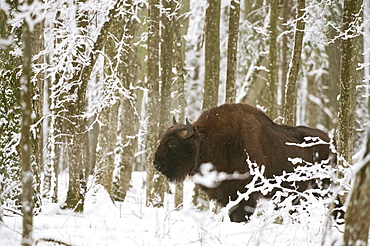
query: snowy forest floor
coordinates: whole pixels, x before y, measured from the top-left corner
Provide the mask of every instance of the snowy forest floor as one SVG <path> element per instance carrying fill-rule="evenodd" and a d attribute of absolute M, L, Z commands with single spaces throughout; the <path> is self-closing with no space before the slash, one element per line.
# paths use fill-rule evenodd
<path fill-rule="evenodd" d="M 326 211 L 319 201 L 307 210 L 311 213 L 295 215 L 301 217 L 299 222 L 285 221 L 276 224 L 276 217 L 262 216 L 253 216 L 250 223 L 231 223 L 226 217 L 226 209 L 222 209 L 220 213 L 216 214 L 209 211 L 201 213 L 191 206 L 191 193 L 193 186 L 192 181 L 185 181 L 184 195 L 184 207 L 179 210 L 173 209 L 173 195 L 167 195 L 165 207 L 159 208 L 149 208 L 145 206 L 145 173 L 133 172 L 132 186 L 127 195 L 125 202 L 114 204 L 101 186 L 90 187 L 86 197 L 84 213 L 75 213 L 69 210 L 60 210 L 60 204 L 54 204 L 44 205 L 40 214 L 34 217 L 34 233 L 35 245 L 41 246 L 52 245 L 63 245 L 57 241 L 74 246 L 113 245 L 285 245 L 339 245 L 342 237 L 343 226 L 325 226 L 327 220 Z M 22 227 L 22 217 L 18 215 L 11 215 L 5 210 L 4 224 L 0 224 L 0 246 L 20 246 Z M 60 195 L 64 194 L 67 182 L 67 175 L 62 175 L 60 181 Z"/>

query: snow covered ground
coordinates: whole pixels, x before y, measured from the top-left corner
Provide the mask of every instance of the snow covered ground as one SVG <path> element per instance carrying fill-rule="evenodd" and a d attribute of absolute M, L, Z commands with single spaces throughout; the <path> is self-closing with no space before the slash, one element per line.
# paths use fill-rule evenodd
<path fill-rule="evenodd" d="M 218 214 L 196 211 L 191 205 L 191 199 L 192 181 L 185 181 L 185 195 L 184 208 L 180 210 L 173 209 L 173 195 L 168 195 L 165 206 L 161 208 L 146 208 L 145 203 L 145 173 L 133 173 L 132 187 L 125 202 L 114 204 L 101 186 L 90 187 L 86 199 L 85 210 L 82 214 L 60 209 L 60 204 L 51 204 L 44 207 L 42 213 L 34 218 L 34 233 L 35 245 L 41 246 L 52 245 L 65 245 L 82 246 L 107 245 L 111 246 L 118 245 L 282 245 L 339 245 L 341 240 L 343 228 L 325 226 L 326 216 L 326 211 L 321 203 L 313 204 L 308 208 L 310 216 L 306 213 L 294 215 L 301 216 L 299 222 L 284 221 L 278 224 L 273 216 L 267 216 L 274 210 L 267 207 L 264 215 L 253 217 L 250 223 L 233 223 L 223 216 L 227 213 L 224 209 Z M 22 226 L 22 219 L 19 215 L 5 216 L 4 224 L 0 224 L 0 246 L 16 246 L 20 245 Z"/>

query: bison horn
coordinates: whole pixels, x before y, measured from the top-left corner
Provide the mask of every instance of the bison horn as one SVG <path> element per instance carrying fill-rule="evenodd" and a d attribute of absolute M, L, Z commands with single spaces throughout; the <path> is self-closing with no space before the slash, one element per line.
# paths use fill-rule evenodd
<path fill-rule="evenodd" d="M 193 134 L 193 126 L 192 125 L 186 117 L 186 129 L 188 134 L 191 135 Z"/>
<path fill-rule="evenodd" d="M 188 119 L 186 119 L 186 129 L 181 131 L 180 134 L 181 138 L 186 139 L 190 138 L 193 134 L 194 131 L 193 128 L 192 124 L 190 123 Z"/>
<path fill-rule="evenodd" d="M 177 125 L 178 124 L 175 117 L 174 115 L 172 121 L 173 121 L 173 125 Z"/>

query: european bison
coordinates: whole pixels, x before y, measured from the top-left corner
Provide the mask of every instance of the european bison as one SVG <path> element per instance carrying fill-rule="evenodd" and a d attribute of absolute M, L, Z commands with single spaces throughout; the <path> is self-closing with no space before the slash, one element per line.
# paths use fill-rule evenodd
<path fill-rule="evenodd" d="M 171 181 L 181 181 L 188 175 L 199 173 L 201 163 L 212 163 L 215 170 L 229 174 L 237 173 L 244 174 L 250 171 L 247 162 L 247 158 L 259 166 L 265 165 L 264 177 L 269 178 L 286 173 L 294 172 L 294 166 L 288 157 L 295 158 L 295 165 L 305 165 L 305 163 L 319 163 L 330 158 L 329 137 L 323 131 L 303 126 L 295 127 L 275 124 L 270 118 L 261 111 L 247 104 L 225 104 L 204 111 L 192 125 L 187 119 L 186 124 L 177 124 L 174 119 L 174 125 L 166 129 L 155 154 L 154 167 Z M 224 180 L 215 188 L 200 186 L 208 195 L 210 199 L 215 199 L 221 206 L 226 206 L 230 200 L 236 200 L 239 192 L 246 193 L 246 185 L 252 180 L 253 176 L 246 177 L 242 179 Z M 249 196 L 249 200 L 243 200 L 229 211 L 230 219 L 237 222 L 246 221 L 253 213 L 261 194 L 256 192 Z M 315 182 L 311 180 L 292 183 L 284 182 L 280 186 L 303 191 L 312 186 Z M 276 191 L 275 189 L 263 197 L 271 198 Z M 316 144 L 312 144 L 312 141 L 320 141 Z M 308 145 L 303 148 L 300 144 Z"/>

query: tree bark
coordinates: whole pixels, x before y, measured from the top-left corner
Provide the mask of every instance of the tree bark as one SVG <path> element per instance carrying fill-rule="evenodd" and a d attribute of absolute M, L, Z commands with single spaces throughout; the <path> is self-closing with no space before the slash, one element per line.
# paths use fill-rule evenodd
<path fill-rule="evenodd" d="M 299 70 L 303 40 L 305 25 L 304 19 L 305 9 L 305 0 L 298 0 L 297 11 L 297 15 L 295 28 L 294 43 L 292 54 L 291 62 L 289 66 L 288 75 L 286 85 L 285 99 L 283 116 L 284 120 L 283 124 L 294 126 L 295 124 L 295 115 L 297 79 Z"/>
<path fill-rule="evenodd" d="M 205 74 L 204 83 L 203 98 L 202 109 L 204 110 L 209 108 L 218 104 L 218 91 L 219 85 L 220 63 L 220 22 L 221 0 L 208 0 L 208 6 L 206 10 L 205 23 Z M 193 204 L 200 210 L 204 210 L 209 208 L 209 201 L 207 196 L 205 192 L 201 190 L 197 184 L 194 188 L 192 200 Z"/>
<path fill-rule="evenodd" d="M 121 161 L 118 166 L 119 180 L 119 191 L 117 195 L 117 199 L 123 201 L 125 198 L 128 190 L 129 190 L 133 167 L 135 160 L 134 154 L 135 146 L 135 124 L 134 126 L 135 118 L 134 106 L 135 100 L 131 94 L 121 96 L 121 132 L 122 148 L 120 152 L 121 156 Z M 120 71 L 119 76 L 125 89 L 131 92 L 130 86 L 133 80 L 132 76 L 135 73 L 134 68 L 133 59 L 135 61 L 133 47 L 133 38 L 135 35 L 138 25 L 137 21 L 133 19 L 132 1 L 131 0 L 127 2 L 127 14 L 124 18 L 124 31 L 121 39 L 129 46 L 125 56 L 122 59 L 122 64 L 118 65 Z"/>
<path fill-rule="evenodd" d="M 173 78 L 174 76 L 172 72 L 173 65 L 172 59 L 168 58 L 174 56 L 173 50 L 174 48 L 174 41 L 173 37 L 174 33 L 173 22 L 174 17 L 171 15 L 175 8 L 175 1 L 167 0 L 162 1 L 163 6 L 168 12 L 170 14 L 163 14 L 161 17 L 162 22 L 161 37 L 161 45 L 160 43 L 161 51 L 160 61 L 161 67 L 161 85 L 159 123 L 159 136 L 162 136 L 165 130 L 170 124 L 171 121 L 170 116 L 171 95 Z M 164 195 L 168 189 L 168 185 L 167 180 L 164 175 L 156 175 L 154 180 L 155 184 L 154 188 L 156 193 L 160 194 L 161 201 L 156 206 L 163 206 L 164 200 Z"/>
<path fill-rule="evenodd" d="M 204 110 L 214 106 L 217 106 L 218 102 L 218 89 L 220 81 L 220 20 L 221 4 L 221 0 L 207 0 L 208 6 L 206 10 L 205 27 L 205 55 L 204 53 L 205 65 L 204 85 L 203 94 L 203 100 L 202 109 Z M 193 193 L 192 203 L 200 210 L 204 210 L 209 208 L 209 201 L 206 193 L 200 189 L 199 185 L 195 185 Z"/>
<path fill-rule="evenodd" d="M 161 69 L 161 78 L 162 82 L 161 87 L 160 103 L 159 136 L 162 136 L 166 128 L 171 121 L 170 116 L 171 94 L 170 96 L 173 76 L 172 72 L 173 64 L 172 59 L 169 59 L 169 57 L 173 57 L 173 41 L 174 43 L 173 37 L 174 33 L 173 26 L 173 17 L 169 16 L 173 13 L 175 6 L 175 2 L 168 0 L 163 0 L 162 2 L 163 6 L 170 14 L 164 14 L 161 16 L 162 24 L 161 35 L 162 33 L 161 42 L 161 55 L 160 59 Z"/>
<path fill-rule="evenodd" d="M 365 154 L 360 162 L 366 162 L 356 175 L 348 208 L 346 212 L 345 219 L 346 223 L 345 227 L 344 240 L 346 246 L 363 246 L 368 245 L 369 236 L 370 216 L 370 149 L 370 127 L 368 131 L 366 149 Z"/>
<path fill-rule="evenodd" d="M 153 181 L 154 177 L 159 175 L 154 168 L 153 163 L 155 150 L 158 145 L 159 111 L 160 104 L 159 93 L 159 43 L 160 39 L 159 34 L 159 17 L 160 13 L 158 8 L 159 4 L 159 0 L 150 0 L 148 10 L 149 19 L 148 26 L 148 58 L 147 62 L 148 78 L 147 84 L 148 94 L 148 99 L 147 116 L 148 120 L 146 145 L 147 163 L 147 176 L 146 199 L 146 206 L 160 206 L 163 200 L 162 194 L 159 194 L 156 190 L 157 186 Z"/>
<path fill-rule="evenodd" d="M 9 161 L 11 158 L 3 156 L 4 151 L 5 149 L 3 145 L 8 143 L 9 136 L 5 133 L 11 129 L 5 130 L 5 127 L 1 127 L 0 139 L 0 164 L 0 173 L 1 171 L 0 180 L 0 197 L 4 193 L 5 183 L 4 181 L 6 172 L 7 163 L 3 160 L 7 159 Z M 0 10 L 0 24 L 3 28 L 0 29 L 0 39 L 5 39 L 9 36 L 7 29 L 8 29 L 7 20 L 7 16 L 4 10 Z M 2 75 L 0 77 L 0 94 L 5 96 L 5 89 L 6 87 L 4 83 L 4 79 Z M 9 104 L 7 99 L 3 96 L 0 102 L 0 106 L 6 109 L 5 105 Z M 3 212 L 2 199 L 0 199 L 0 222 L 3 222 Z M 3 52 L 0 55 L 0 60 L 6 60 L 7 54 L 5 54 L 9 52 Z M 5 65 L 2 61 L 0 64 L 0 70 L 5 70 Z M 0 112 L 0 121 L 6 116 L 2 114 L 6 112 Z"/>
<path fill-rule="evenodd" d="M 284 106 L 285 98 L 286 83 L 287 79 L 288 69 L 289 64 L 288 63 L 288 40 L 287 23 L 290 16 L 290 11 L 291 5 L 290 0 L 283 0 L 282 15 L 282 23 L 281 27 L 283 35 L 282 34 L 281 49 L 281 100 L 280 105 Z M 284 108 L 282 108 L 279 115 L 283 115 Z"/>
<path fill-rule="evenodd" d="M 68 135 L 67 146 L 69 175 L 67 195 L 65 203 L 61 208 L 70 208 L 77 212 L 82 212 L 84 207 L 84 203 L 86 188 L 85 168 L 87 165 L 88 144 L 87 146 L 87 126 L 86 119 L 84 115 L 86 110 L 86 90 L 90 75 L 88 75 L 84 72 L 84 68 L 77 60 L 75 56 L 75 60 L 72 64 L 77 70 L 69 82 L 70 88 L 68 95 L 69 99 L 66 106 L 67 110 L 66 114 L 67 122 L 67 126 L 66 131 Z M 88 13 L 85 11 L 78 10 L 77 19 L 77 27 L 79 28 L 81 37 L 87 35 Z M 85 42 L 81 42 L 76 48 L 79 54 L 88 59 L 87 51 Z M 87 67 L 94 66 L 90 63 Z M 89 68 L 85 70 L 90 70 L 93 68 Z"/>
<path fill-rule="evenodd" d="M 341 48 L 340 80 L 340 106 L 339 111 L 338 134 L 338 152 L 340 157 L 339 160 L 339 164 L 343 166 L 343 160 L 351 165 L 352 159 L 355 114 L 356 102 L 356 68 L 357 64 L 356 59 L 357 55 L 357 51 L 356 47 L 357 43 L 357 32 L 355 28 L 357 25 L 359 20 L 356 16 L 359 14 L 361 2 L 360 0 L 345 0 L 344 2 L 342 31 Z"/>
<path fill-rule="evenodd" d="M 120 187 L 119 200 L 124 200 L 129 189 L 132 174 L 133 166 L 135 160 L 134 155 L 134 138 L 133 136 L 135 131 L 133 122 L 135 121 L 134 109 L 130 98 L 121 98 L 121 123 L 123 128 L 121 132 L 121 138 L 123 142 L 123 147 L 121 155 L 121 162 L 118 167 L 119 171 Z"/>
<path fill-rule="evenodd" d="M 229 21 L 228 40 L 227 65 L 226 86 L 226 96 L 225 103 L 234 103 L 236 99 L 236 80 L 237 58 L 238 38 L 239 28 L 240 6 L 240 2 L 236 0 L 231 0 Z"/>
<path fill-rule="evenodd" d="M 220 74 L 220 20 L 221 0 L 208 0 L 208 8 L 206 9 L 205 26 L 205 70 L 204 87 L 203 102 L 202 106 L 203 110 L 218 105 L 219 72 Z"/>
<path fill-rule="evenodd" d="M 40 176 L 42 171 L 43 157 L 43 122 L 42 118 L 43 112 L 44 88 L 44 79 L 41 73 L 37 75 L 35 75 L 36 81 L 32 87 L 32 108 L 34 115 L 32 123 L 34 127 L 34 134 L 32 134 L 32 147 L 33 151 L 32 160 L 32 169 L 35 181 L 33 186 L 34 190 L 34 205 L 37 209 L 41 207 L 41 178 Z M 32 55 L 33 57 L 39 54 L 43 50 L 44 46 L 43 34 L 44 28 L 44 22 L 42 21 L 34 26 L 32 34 Z M 40 64 L 43 62 L 42 56 L 38 56 L 40 57 L 33 63 Z"/>
<path fill-rule="evenodd" d="M 177 74 L 176 75 L 175 85 L 177 89 L 177 96 L 175 102 L 175 108 L 178 112 L 178 122 L 185 122 L 185 110 L 186 106 L 185 89 L 185 76 L 186 72 L 184 67 L 185 53 L 185 47 L 186 43 L 182 35 L 186 35 L 189 23 L 189 18 L 184 16 L 183 14 L 188 12 L 190 7 L 189 1 L 188 4 L 184 6 L 177 11 L 173 21 L 174 33 L 174 65 L 176 69 Z M 181 208 L 183 205 L 183 182 L 176 182 L 174 204 L 175 208 Z M 182 0 L 179 4 L 183 4 Z"/>
<path fill-rule="evenodd" d="M 23 26 L 22 40 L 23 44 L 23 69 L 21 77 L 21 98 L 22 106 L 21 129 L 20 150 L 21 148 L 22 184 L 22 192 L 21 197 L 23 220 L 22 245 L 25 246 L 29 246 L 33 245 L 33 238 L 32 234 L 33 228 L 33 209 L 34 205 L 33 200 L 33 177 L 31 163 L 32 165 L 31 155 L 32 147 L 30 127 L 32 123 L 31 113 L 32 115 L 32 104 L 31 100 L 32 94 L 32 88 L 31 79 L 32 69 L 31 65 L 32 59 L 32 35 L 27 21 L 24 21 Z"/>
<path fill-rule="evenodd" d="M 113 197 L 113 191 L 112 187 L 113 183 L 113 176 L 115 156 L 115 151 L 117 136 L 118 110 L 120 104 L 117 100 L 113 105 L 109 105 L 102 109 L 99 116 L 99 120 L 101 123 L 99 132 L 97 152 L 96 179 L 96 183 L 102 185 L 106 190 L 111 197 Z"/>
<path fill-rule="evenodd" d="M 269 33 L 269 59 L 268 70 L 267 93 L 267 108 L 266 112 L 273 120 L 277 117 L 276 102 L 277 104 L 276 97 L 276 93 L 277 73 L 277 46 L 276 42 L 277 38 L 277 30 L 278 10 L 278 6 L 279 0 L 271 0 L 270 5 L 270 21 L 268 29 Z"/>
<path fill-rule="evenodd" d="M 46 145 L 46 155 L 44 161 L 44 166 L 43 173 L 44 177 L 43 188 L 43 192 L 42 196 L 45 202 L 51 198 L 51 201 L 55 203 L 58 202 L 59 178 L 61 159 L 64 152 L 62 150 L 66 138 L 62 136 L 64 126 L 63 121 L 64 117 L 63 106 L 58 103 L 62 101 L 62 95 L 53 95 L 53 92 L 60 91 L 61 87 L 59 84 L 60 74 L 56 73 L 54 75 L 50 74 L 47 74 L 44 84 L 44 90 L 47 94 L 43 95 L 48 99 L 44 101 L 46 110 L 44 113 L 50 115 L 49 119 L 45 119 L 46 123 L 44 127 L 48 131 L 48 135 Z M 55 16 L 55 20 L 53 22 L 45 22 L 46 28 L 52 33 L 45 32 L 44 35 L 53 36 L 53 30 L 60 28 L 62 19 L 61 21 L 55 21 L 59 17 Z M 45 63 L 52 68 L 53 65 L 52 60 L 53 58 L 51 53 L 45 54 Z M 55 37 L 53 48 L 62 41 Z"/>

